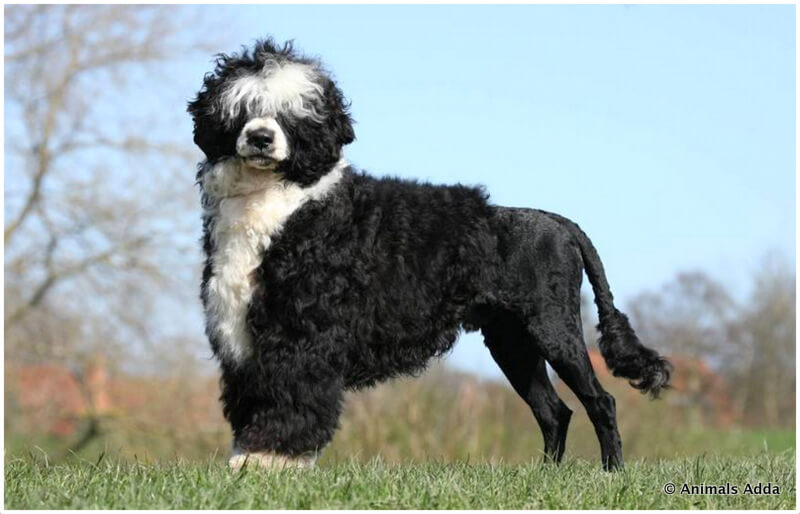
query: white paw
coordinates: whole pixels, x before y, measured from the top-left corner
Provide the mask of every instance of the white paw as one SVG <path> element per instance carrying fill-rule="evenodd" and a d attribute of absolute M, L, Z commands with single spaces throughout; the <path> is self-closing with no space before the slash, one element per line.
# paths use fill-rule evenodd
<path fill-rule="evenodd" d="M 227 463 L 232 470 L 237 471 L 241 469 L 245 466 L 259 467 L 267 469 L 279 469 L 296 468 L 305 469 L 313 467 L 316 461 L 316 456 L 308 456 L 294 457 L 267 452 L 243 452 L 235 449 L 233 454 Z"/>

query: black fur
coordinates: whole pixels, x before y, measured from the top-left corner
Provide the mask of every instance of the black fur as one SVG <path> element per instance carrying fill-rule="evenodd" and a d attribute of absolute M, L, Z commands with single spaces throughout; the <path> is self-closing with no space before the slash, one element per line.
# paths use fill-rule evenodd
<path fill-rule="evenodd" d="M 596 381 L 581 334 L 580 287 L 584 269 L 592 282 L 600 315 L 601 351 L 613 373 L 631 379 L 633 385 L 656 396 L 669 380 L 668 362 L 640 344 L 624 315 L 616 309 L 598 256 L 585 234 L 571 220 L 543 211 L 493 206 L 482 189 L 462 186 L 439 186 L 398 179 L 378 179 L 349 168 L 334 189 L 322 200 L 309 202 L 294 212 L 268 247 L 255 274 L 256 291 L 251 300 L 247 318 L 255 353 L 243 364 L 221 359 L 224 414 L 232 425 L 237 446 L 250 451 L 271 451 L 296 457 L 318 451 L 330 441 L 337 426 L 344 390 L 364 387 L 397 375 L 419 373 L 430 359 L 451 350 L 460 328 L 483 331 L 489 349 L 517 392 L 528 402 L 542 429 L 547 457 L 560 461 L 571 412 L 557 396 L 547 376 L 544 363 L 548 361 L 584 404 L 600 439 L 604 467 L 611 469 L 622 465 L 621 444 L 616 426 L 614 400 Z M 288 181 L 306 185 L 315 183 L 339 158 L 342 146 L 354 140 L 352 125 L 343 97 L 332 80 L 325 74 L 320 111 L 326 113 L 324 122 L 278 117 L 291 142 L 292 154 L 277 170 Z M 227 126 L 209 109 L 226 80 L 257 68 L 264 54 L 302 62 L 313 62 L 267 40 L 237 56 L 219 56 L 215 72 L 205 77 L 204 88 L 189 106 L 195 122 L 195 139 L 210 163 L 235 157 L 234 141 L 246 118 Z M 214 248 L 206 219 L 204 248 L 208 257 L 203 276 L 202 299 L 206 302 Z M 209 333 L 215 353 L 219 342 Z"/>

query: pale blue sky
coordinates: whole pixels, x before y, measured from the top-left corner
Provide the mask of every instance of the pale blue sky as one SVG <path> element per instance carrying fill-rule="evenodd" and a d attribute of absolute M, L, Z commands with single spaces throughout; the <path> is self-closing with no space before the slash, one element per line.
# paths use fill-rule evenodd
<path fill-rule="evenodd" d="M 597 245 L 619 305 L 645 289 L 655 289 L 682 270 L 704 269 L 742 296 L 763 255 L 771 250 L 795 262 L 795 6 L 199 6 L 199 14 L 221 29 L 212 34 L 226 53 L 265 35 L 295 40 L 298 48 L 322 58 L 351 102 L 358 140 L 345 151 L 350 161 L 372 173 L 485 185 L 497 204 L 544 208 L 577 220 Z M 181 120 L 168 128 L 191 142 L 191 121 L 183 110 L 211 66 L 211 55 L 178 55 L 169 75 L 147 82 L 130 108 L 149 106 L 159 110 L 159 118 Z M 449 362 L 496 377 L 497 372 L 478 336 L 465 336 Z M 199 304 L 169 318 L 173 328 L 203 338 Z M 194 23 L 183 26 L 188 40 L 204 36 Z M 184 188 L 193 188 L 194 168 L 187 169 Z"/>
<path fill-rule="evenodd" d="M 589 233 L 603 258 L 613 291 L 621 303 L 642 290 L 656 288 L 680 270 L 702 269 L 725 281 L 740 295 L 768 249 L 795 259 L 795 6 L 248 6 L 208 8 L 206 14 L 224 20 L 233 43 L 224 51 L 268 34 L 281 40 L 293 38 L 302 50 L 320 56 L 335 74 L 352 107 L 358 140 L 346 151 L 351 162 L 375 174 L 393 174 L 445 182 L 483 183 L 498 204 L 537 207 L 559 212 L 577 221 Z M 495 374 L 494 367 L 477 336 L 466 336 L 449 360 L 454 363 Z M 209 62 L 201 60 L 186 65 L 188 95 L 196 88 Z"/>

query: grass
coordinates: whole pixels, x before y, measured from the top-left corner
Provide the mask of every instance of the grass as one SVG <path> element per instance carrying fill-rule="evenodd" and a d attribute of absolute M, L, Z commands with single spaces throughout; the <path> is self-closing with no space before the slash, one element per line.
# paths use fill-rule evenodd
<path fill-rule="evenodd" d="M 377 459 L 365 464 L 354 461 L 329 462 L 309 471 L 264 471 L 251 468 L 239 473 L 228 472 L 219 461 L 207 461 L 201 464 L 177 461 L 151 464 L 102 461 L 96 464 L 81 460 L 52 466 L 33 456 L 5 460 L 5 507 L 11 509 L 296 509 L 591 509 L 794 509 L 796 501 L 794 451 L 750 457 L 700 457 L 666 460 L 644 460 L 629 462 L 624 473 L 602 473 L 598 461 L 568 459 L 559 467 L 534 463 L 520 465 L 455 462 L 429 462 L 409 464 L 387 464 Z M 768 482 L 781 488 L 778 495 L 708 495 L 664 494 L 663 489 L 666 482 L 696 484 L 733 484 L 743 488 L 746 483 Z"/>

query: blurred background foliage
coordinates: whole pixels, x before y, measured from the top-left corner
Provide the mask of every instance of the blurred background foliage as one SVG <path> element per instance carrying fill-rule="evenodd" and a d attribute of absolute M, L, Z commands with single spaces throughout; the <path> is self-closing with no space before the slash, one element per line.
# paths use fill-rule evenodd
<path fill-rule="evenodd" d="M 156 81 L 168 96 L 171 59 L 184 51 L 209 55 L 215 46 L 204 29 L 202 42 L 174 38 L 181 24 L 203 24 L 187 9 L 178 17 L 165 14 L 161 7 L 97 6 L 7 6 L 5 21 L 6 132 L 5 147 L 5 455 L 44 451 L 51 460 L 79 457 L 93 459 L 102 453 L 141 459 L 226 457 L 231 437 L 219 410 L 217 377 L 209 354 L 197 354 L 208 343 L 171 328 L 170 312 L 201 309 L 196 295 L 199 270 L 196 197 L 186 173 L 198 159 L 185 134 L 175 134 L 162 113 L 146 110 L 136 94 L 143 81 Z M 627 458 L 700 454 L 749 454 L 795 448 L 795 271 L 780 255 L 766 255 L 745 299 L 737 300 L 722 282 L 701 271 L 680 273 L 661 288 L 642 292 L 625 305 L 643 341 L 669 356 L 675 365 L 674 388 L 653 403 L 609 375 L 594 346 L 594 308 L 585 299 L 585 332 L 600 381 L 615 395 Z M 398 379 L 372 390 L 349 394 L 340 429 L 323 459 L 381 457 L 389 461 L 444 459 L 527 461 L 542 449 L 541 438 L 532 414 L 505 382 L 485 379 L 436 364 L 419 379 Z M 599 452 L 593 429 L 575 397 L 553 376 L 562 396 L 576 413 L 568 439 L 568 455 L 597 458 Z"/>

